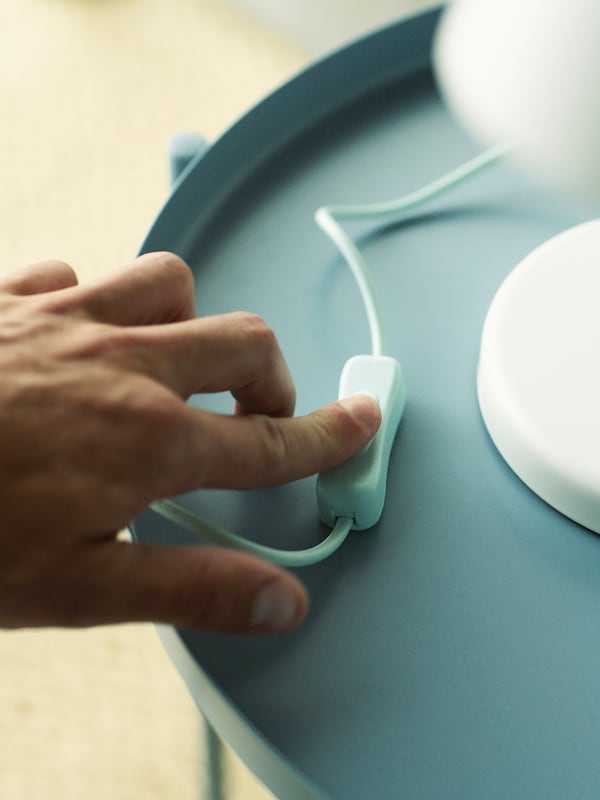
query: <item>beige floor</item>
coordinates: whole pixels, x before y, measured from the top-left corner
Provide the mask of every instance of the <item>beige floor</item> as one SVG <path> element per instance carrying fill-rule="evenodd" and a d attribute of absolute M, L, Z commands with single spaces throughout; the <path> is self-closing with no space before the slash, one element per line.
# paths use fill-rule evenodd
<path fill-rule="evenodd" d="M 3 270 L 51 255 L 71 262 L 84 280 L 131 258 L 166 195 L 168 185 L 165 146 L 171 133 L 190 128 L 213 138 L 253 102 L 303 64 L 304 55 L 229 6 L 226 0 L 2 0 L 0 7 L 0 250 Z M 198 714 L 150 626 L 134 625 L 79 632 L 55 631 L 0 632 L 0 797 L 4 800 L 132 800 L 201 798 L 201 742 Z M 266 797 L 239 766 L 226 770 L 228 798 Z"/>

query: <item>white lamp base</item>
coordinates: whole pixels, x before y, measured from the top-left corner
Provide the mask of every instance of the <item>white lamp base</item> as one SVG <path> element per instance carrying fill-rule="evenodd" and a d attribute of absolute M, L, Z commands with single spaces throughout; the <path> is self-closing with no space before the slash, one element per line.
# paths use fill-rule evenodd
<path fill-rule="evenodd" d="M 491 438 L 510 467 L 538 495 L 564 515 L 600 534 L 600 219 L 575 227 L 547 241 L 524 259 L 505 280 L 492 301 L 483 329 L 478 374 L 478 392 L 481 411 Z"/>

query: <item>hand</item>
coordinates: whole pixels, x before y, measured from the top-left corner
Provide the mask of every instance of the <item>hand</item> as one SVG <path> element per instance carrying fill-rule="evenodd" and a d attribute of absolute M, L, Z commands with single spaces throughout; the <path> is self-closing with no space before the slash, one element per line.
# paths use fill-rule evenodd
<path fill-rule="evenodd" d="M 243 312 L 196 319 L 191 271 L 177 256 L 161 253 L 147 255 L 93 285 L 78 286 L 74 270 L 60 262 L 44 262 L 18 272 L 0 283 L 0 506 L 3 520 L 0 532 L 0 627 L 56 625 L 81 626 L 130 621 L 152 621 L 206 629 L 273 632 L 293 628 L 305 615 L 308 603 L 305 589 L 288 573 L 249 555 L 211 547 L 161 547 L 119 542 L 116 533 L 153 500 L 203 487 L 252 488 L 284 483 L 338 464 L 360 449 L 376 431 L 381 416 L 375 402 L 364 397 L 331 404 L 307 416 L 293 419 L 294 387 L 274 335 L 260 318 Z M 237 402 L 232 416 L 210 414 L 185 404 L 191 393 L 230 390 Z"/>

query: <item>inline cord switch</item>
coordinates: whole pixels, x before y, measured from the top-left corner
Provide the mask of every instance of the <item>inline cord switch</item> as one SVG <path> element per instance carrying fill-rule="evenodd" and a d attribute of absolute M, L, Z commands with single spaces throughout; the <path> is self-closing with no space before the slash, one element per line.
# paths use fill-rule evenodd
<path fill-rule="evenodd" d="M 376 435 L 363 449 L 341 465 L 319 474 L 317 482 L 317 499 L 320 517 L 325 524 L 333 526 L 338 518 L 353 518 L 353 529 L 362 530 L 370 528 L 378 522 L 384 505 L 389 460 L 392 446 L 406 403 L 406 389 L 400 364 L 392 357 L 376 355 L 360 355 L 349 359 L 344 366 L 341 376 L 338 395 L 339 399 L 357 394 L 371 395 L 379 404 L 382 415 L 381 425 Z"/>

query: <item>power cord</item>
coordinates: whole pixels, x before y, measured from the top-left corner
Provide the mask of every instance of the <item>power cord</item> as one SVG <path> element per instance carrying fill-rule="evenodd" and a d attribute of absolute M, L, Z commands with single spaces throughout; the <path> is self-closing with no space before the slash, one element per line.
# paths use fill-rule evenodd
<path fill-rule="evenodd" d="M 205 520 L 171 500 L 163 499 L 150 504 L 150 508 L 167 519 L 219 545 L 242 550 L 287 567 L 300 567 L 314 564 L 328 557 L 339 548 L 353 528 L 367 529 L 377 522 L 383 507 L 388 462 L 391 445 L 405 405 L 405 388 L 398 362 L 385 355 L 386 346 L 383 320 L 372 273 L 356 244 L 341 226 L 340 221 L 364 221 L 391 222 L 456 187 L 499 161 L 511 148 L 500 146 L 488 150 L 418 190 L 391 201 L 364 205 L 332 205 L 318 208 L 314 220 L 337 248 L 354 276 L 365 308 L 371 336 L 371 356 L 357 356 L 345 365 L 340 386 L 340 398 L 357 392 L 373 394 L 379 403 L 382 411 L 382 425 L 372 442 L 358 454 L 337 468 L 320 474 L 317 486 L 317 494 L 321 519 L 332 527 L 330 534 L 316 546 L 302 550 L 283 550 L 260 545 Z"/>
<path fill-rule="evenodd" d="M 331 532 L 322 542 L 311 548 L 296 551 L 277 549 L 258 544 L 207 521 L 190 511 L 170 500 L 158 500 L 149 507 L 171 521 L 206 538 L 215 544 L 231 548 L 237 548 L 249 553 L 269 560 L 273 563 L 287 567 L 299 567 L 311 565 L 325 559 L 338 549 L 346 538 L 352 527 L 354 520 L 346 517 L 338 518 Z"/>

